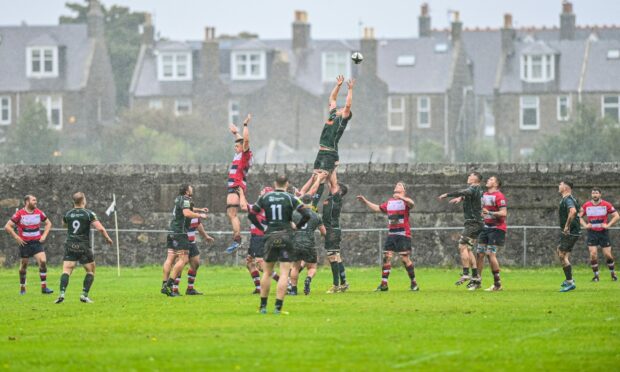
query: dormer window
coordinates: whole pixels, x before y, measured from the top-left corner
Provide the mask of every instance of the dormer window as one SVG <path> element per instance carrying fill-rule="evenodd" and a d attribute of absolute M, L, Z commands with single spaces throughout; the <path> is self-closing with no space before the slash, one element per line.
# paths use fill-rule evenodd
<path fill-rule="evenodd" d="M 192 62 L 191 53 L 187 52 L 161 52 L 158 57 L 158 79 L 162 81 L 192 80 Z"/>
<path fill-rule="evenodd" d="M 535 83 L 539 83 L 553 81 L 555 78 L 555 57 L 552 53 L 548 55 L 523 55 L 521 61 L 521 79 L 526 82 Z"/>
<path fill-rule="evenodd" d="M 322 55 L 322 82 L 333 82 L 338 75 L 351 76 L 350 71 L 350 60 L 348 52 L 324 52 Z"/>
<path fill-rule="evenodd" d="M 58 77 L 58 48 L 54 47 L 28 47 L 26 53 L 26 62 L 27 64 L 26 69 L 28 77 L 39 78 Z"/>
<path fill-rule="evenodd" d="M 236 51 L 231 54 L 231 78 L 234 80 L 261 80 L 266 79 L 266 55 L 264 51 Z"/>

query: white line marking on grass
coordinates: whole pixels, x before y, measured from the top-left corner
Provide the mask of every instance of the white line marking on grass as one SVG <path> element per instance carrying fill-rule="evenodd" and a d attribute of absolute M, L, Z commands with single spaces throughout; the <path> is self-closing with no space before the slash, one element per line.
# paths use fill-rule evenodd
<path fill-rule="evenodd" d="M 403 368 L 411 366 L 434 359 L 440 357 L 457 355 L 463 353 L 460 351 L 445 351 L 447 352 L 442 352 L 424 355 L 415 359 L 402 363 L 397 364 L 392 366 L 392 368 Z"/>
<path fill-rule="evenodd" d="M 523 341 L 527 339 L 545 336 L 558 332 L 561 329 L 557 328 L 552 328 L 550 329 L 545 331 L 534 333 L 520 337 L 514 339 L 515 342 L 519 342 Z"/>

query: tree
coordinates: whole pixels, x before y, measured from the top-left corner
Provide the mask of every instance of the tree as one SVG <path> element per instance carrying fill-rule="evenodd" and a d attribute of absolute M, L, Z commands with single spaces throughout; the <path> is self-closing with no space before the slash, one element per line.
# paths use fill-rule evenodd
<path fill-rule="evenodd" d="M 415 147 L 414 151 L 415 155 L 415 161 L 419 163 L 440 163 L 445 161 L 444 152 L 443 146 L 435 141 L 427 140 L 423 140 L 418 143 Z"/>
<path fill-rule="evenodd" d="M 41 104 L 32 102 L 24 108 L 23 113 L 14 127 L 9 130 L 6 143 L 4 145 L 4 157 L 7 163 L 36 164 L 54 163 L 55 159 L 54 155 L 58 149 L 58 133 L 56 130 L 49 128 L 46 109 Z"/>
<path fill-rule="evenodd" d="M 478 162 L 495 163 L 508 161 L 508 153 L 507 149 L 500 147 L 493 141 L 489 139 L 482 139 L 480 140 L 475 140 L 467 144 L 464 150 L 463 158 L 459 161 L 466 162 Z"/>
<path fill-rule="evenodd" d="M 581 106 L 576 109 L 574 119 L 560 130 L 559 134 L 545 137 L 535 148 L 532 160 L 550 162 L 613 162 L 620 161 L 620 148 L 618 144 L 620 140 L 620 125 L 609 118 L 597 118 L 596 112 L 590 108 Z"/>
<path fill-rule="evenodd" d="M 117 96 L 116 100 L 119 108 L 128 106 L 129 98 L 129 86 L 138 56 L 141 44 L 141 37 L 139 31 L 139 27 L 145 22 L 145 14 L 140 12 L 131 12 L 129 8 L 114 5 L 107 9 L 102 4 L 102 10 L 105 18 L 105 33 L 106 43 L 110 56 L 115 82 Z M 66 3 L 66 7 L 77 14 L 71 16 L 61 16 L 59 20 L 60 24 L 87 23 L 88 0 L 84 0 L 85 5 L 78 3 Z"/>

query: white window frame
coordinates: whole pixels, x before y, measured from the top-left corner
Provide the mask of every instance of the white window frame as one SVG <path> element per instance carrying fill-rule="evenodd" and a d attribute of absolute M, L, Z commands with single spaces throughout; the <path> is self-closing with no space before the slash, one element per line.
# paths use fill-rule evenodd
<path fill-rule="evenodd" d="M 58 77 L 59 66 L 58 49 L 57 47 L 43 46 L 34 46 L 26 48 L 26 76 L 33 78 L 51 78 Z M 44 56 L 46 51 L 52 51 L 52 71 L 48 72 L 45 71 L 45 58 Z M 40 71 L 34 71 L 32 67 L 33 57 L 33 52 L 38 51 L 40 55 Z"/>
<path fill-rule="evenodd" d="M 191 52 L 158 52 L 157 65 L 158 80 L 163 81 L 191 81 L 193 78 L 193 61 Z M 172 57 L 171 69 L 172 67 L 172 72 L 171 76 L 164 76 L 164 57 Z M 179 60 L 182 56 L 187 59 L 186 68 L 186 76 L 179 76 Z"/>
<path fill-rule="evenodd" d="M 239 101 L 237 100 L 231 99 L 233 100 L 229 100 L 228 111 L 229 116 L 228 114 L 229 123 L 238 124 L 236 123 L 240 120 L 240 116 Z M 235 104 L 237 107 L 236 111 L 234 108 Z M 234 118 L 236 117 L 237 119 Z"/>
<path fill-rule="evenodd" d="M 561 95 L 557 97 L 557 105 L 556 103 L 557 111 L 557 120 L 560 121 L 567 121 L 570 119 L 571 109 L 571 96 L 569 95 Z M 566 116 L 562 116 L 561 111 L 562 104 L 561 101 L 565 98 L 566 100 Z"/>
<path fill-rule="evenodd" d="M 431 98 L 427 96 L 422 96 L 424 97 L 418 97 L 417 100 L 417 124 L 418 128 L 430 128 L 432 120 L 431 119 Z M 423 113 L 427 113 L 428 118 L 428 122 L 426 123 L 422 123 L 421 120 L 421 114 Z M 427 107 L 424 109 L 420 108 L 422 107 L 421 102 L 424 100 L 428 101 L 427 102 Z"/>
<path fill-rule="evenodd" d="M 11 124 L 12 116 L 12 109 L 11 105 L 12 103 L 11 96 L 0 96 L 0 125 L 9 125 Z M 2 115 L 2 111 L 4 110 L 6 109 L 8 113 L 7 115 L 7 119 L 3 119 Z"/>
<path fill-rule="evenodd" d="M 388 130 L 393 131 L 403 131 L 405 128 L 405 96 L 388 96 Z M 400 123 L 396 123 L 392 121 L 392 114 L 401 114 L 401 119 Z M 400 108 L 394 108 L 392 103 L 396 100 L 400 101 Z"/>
<path fill-rule="evenodd" d="M 193 107 L 192 106 L 192 100 L 189 98 L 183 98 L 179 99 L 176 99 L 174 105 L 175 112 L 175 116 L 179 116 L 190 115 L 192 114 Z M 179 105 L 182 103 L 187 103 L 187 105 L 189 109 L 187 112 L 183 112 L 179 111 Z"/>
<path fill-rule="evenodd" d="M 555 78 L 555 55 L 551 54 L 546 55 L 522 55 L 520 66 L 520 70 L 521 80 L 528 82 L 535 83 L 539 83 L 553 81 Z M 533 64 L 532 59 L 535 57 L 541 57 L 541 76 L 534 78 L 532 72 L 533 74 Z"/>
<path fill-rule="evenodd" d="M 35 101 L 43 105 L 46 110 L 47 119 L 48 123 L 48 128 L 59 130 L 63 129 L 63 100 L 62 96 L 53 95 L 51 96 L 37 96 Z M 59 121 L 58 125 L 52 124 L 52 110 L 58 109 L 59 113 Z M 54 103 L 58 103 L 58 107 L 54 107 Z"/>
<path fill-rule="evenodd" d="M 327 51 L 322 53 L 322 60 L 321 64 L 322 68 L 322 82 L 331 82 L 335 81 L 337 75 L 342 75 L 346 77 L 351 76 L 351 61 L 349 57 L 349 52 L 345 51 Z M 343 58 L 345 65 L 345 71 L 339 71 L 335 74 L 327 73 L 327 65 L 329 56 L 335 56 L 336 54 L 339 58 Z"/>
<path fill-rule="evenodd" d="M 537 96 L 519 96 L 519 124 L 521 130 L 536 130 L 540 129 L 540 98 Z M 524 121 L 523 109 L 531 109 L 536 108 L 536 126 L 528 125 L 524 125 L 523 119 Z M 523 100 L 527 98 L 535 98 L 537 104 L 533 105 L 528 104 L 525 105 Z"/>
<path fill-rule="evenodd" d="M 266 55 L 265 51 L 235 51 L 231 53 L 231 80 L 262 80 L 266 79 Z M 251 57 L 258 55 L 259 70 L 258 74 L 252 75 L 251 70 L 252 64 Z M 245 62 L 241 62 L 245 65 L 245 74 L 239 74 L 237 70 L 238 63 L 237 58 L 239 56 L 245 56 Z"/>
<path fill-rule="evenodd" d="M 151 110 L 162 110 L 163 108 L 163 103 L 161 99 L 150 99 L 148 103 L 148 108 Z"/>
<path fill-rule="evenodd" d="M 614 108 L 618 110 L 618 117 L 614 118 L 616 122 L 620 122 L 620 95 L 602 95 L 601 98 L 601 117 L 605 119 L 605 109 L 608 108 Z M 616 103 L 605 103 L 605 98 L 607 97 L 615 97 L 619 101 Z"/>

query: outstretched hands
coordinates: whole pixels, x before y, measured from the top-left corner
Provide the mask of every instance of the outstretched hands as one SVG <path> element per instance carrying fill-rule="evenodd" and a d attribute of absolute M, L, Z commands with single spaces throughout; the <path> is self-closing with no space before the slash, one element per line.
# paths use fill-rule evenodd
<path fill-rule="evenodd" d="M 246 118 L 244 119 L 243 124 L 245 126 L 250 122 L 252 117 L 251 118 L 251 114 L 248 114 Z"/>
<path fill-rule="evenodd" d="M 339 86 L 341 86 L 345 80 L 344 76 L 342 75 L 338 75 L 336 79 L 338 87 Z"/>
<path fill-rule="evenodd" d="M 229 129 L 232 134 L 236 136 L 237 135 L 239 130 L 238 129 L 236 125 L 232 123 L 230 124 L 229 125 Z"/>
<path fill-rule="evenodd" d="M 351 79 L 347 81 L 347 86 L 349 90 L 353 89 L 354 86 L 356 81 L 354 80 L 356 79 Z"/>

